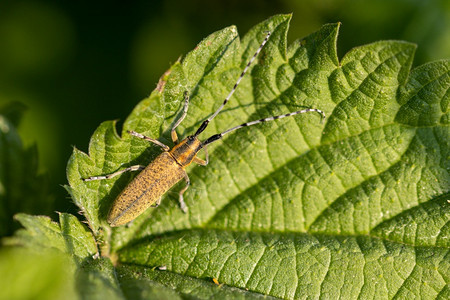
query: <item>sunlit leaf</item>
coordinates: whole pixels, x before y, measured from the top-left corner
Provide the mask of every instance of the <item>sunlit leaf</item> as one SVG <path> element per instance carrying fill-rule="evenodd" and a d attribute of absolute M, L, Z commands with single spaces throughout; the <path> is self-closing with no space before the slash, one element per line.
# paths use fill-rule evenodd
<path fill-rule="evenodd" d="M 102 254 L 120 266 L 117 277 L 111 276 L 115 266 L 99 263 L 94 267 L 95 279 L 118 297 L 143 298 L 150 295 L 173 297 L 188 295 L 201 298 L 256 297 L 263 295 L 285 298 L 432 298 L 449 296 L 449 232 L 450 163 L 449 60 L 433 62 L 411 70 L 416 45 L 399 41 L 381 41 L 353 49 L 341 59 L 337 57 L 336 46 L 339 24 L 329 24 L 304 39 L 295 41 L 288 47 L 286 39 L 290 15 L 277 15 L 256 26 L 240 40 L 235 27 L 226 28 L 209 36 L 183 59 L 173 65 L 163 77 L 154 92 L 137 106 L 124 123 L 122 132 L 118 135 L 114 122 L 102 123 L 92 137 L 88 154 L 75 149 L 68 166 L 69 190 L 101 246 Z M 187 169 L 192 185 L 184 196 L 190 211 L 185 215 L 178 207 L 177 194 L 182 185 L 177 185 L 163 197 L 161 207 L 149 209 L 129 225 L 111 229 L 106 221 L 106 216 L 115 198 L 135 174 L 127 174 L 107 180 L 84 182 L 83 178 L 110 173 L 128 166 L 149 163 L 162 151 L 156 146 L 130 136 L 125 130 L 133 130 L 172 145 L 169 132 L 180 112 L 185 90 L 191 97 L 188 115 L 177 131 L 183 137 L 194 132 L 201 122 L 218 108 L 250 58 L 266 35 L 266 31 L 272 31 L 270 39 L 242 81 L 228 105 L 201 136 L 203 140 L 212 135 L 244 122 L 294 111 L 307 107 L 323 110 L 328 116 L 322 125 L 319 114 L 311 113 L 258 125 L 237 131 L 209 147 L 210 163 L 207 167 L 194 166 Z"/>

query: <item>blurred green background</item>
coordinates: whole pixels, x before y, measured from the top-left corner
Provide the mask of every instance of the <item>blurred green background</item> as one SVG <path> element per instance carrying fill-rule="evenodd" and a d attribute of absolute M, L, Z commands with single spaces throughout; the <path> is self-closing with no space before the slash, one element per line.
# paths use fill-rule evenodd
<path fill-rule="evenodd" d="M 289 36 L 289 41 L 305 36 L 320 28 L 321 24 L 339 21 L 343 23 L 338 43 L 340 57 L 353 47 L 383 39 L 399 39 L 417 43 L 418 47 L 414 66 L 433 60 L 448 58 L 450 53 L 450 1 L 396 0 L 357 1 L 343 0 L 333 1 L 319 0 L 297 1 L 293 0 L 239 1 L 235 0 L 221 1 L 202 0 L 184 1 L 20 1 L 0 0 L 0 106 L 11 101 L 19 101 L 27 105 L 28 109 L 18 130 L 27 146 L 37 142 L 40 158 L 40 169 L 49 173 L 51 190 L 57 199 L 54 210 L 74 212 L 76 208 L 69 200 L 66 192 L 60 185 L 66 184 L 65 167 L 74 146 L 86 152 L 91 134 L 102 121 L 116 119 L 123 121 L 137 103 L 151 93 L 160 77 L 178 57 L 193 49 L 198 42 L 212 32 L 233 24 L 237 26 L 242 37 L 252 26 L 274 14 L 283 13 L 293 13 Z"/>

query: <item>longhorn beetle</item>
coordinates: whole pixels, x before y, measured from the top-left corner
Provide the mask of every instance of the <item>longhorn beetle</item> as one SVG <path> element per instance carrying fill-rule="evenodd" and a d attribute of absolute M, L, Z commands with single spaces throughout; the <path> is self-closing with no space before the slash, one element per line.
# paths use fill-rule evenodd
<path fill-rule="evenodd" d="M 108 175 L 90 177 L 82 180 L 87 181 L 109 179 L 128 171 L 143 170 L 119 195 L 112 205 L 107 218 L 108 223 L 114 227 L 128 223 L 144 212 L 150 206 L 155 207 L 159 205 L 163 194 L 183 178 L 186 182 L 186 186 L 179 192 L 179 204 L 182 211 L 186 213 L 187 208 L 182 196 L 191 184 L 185 168 L 193 162 L 203 166 L 208 165 L 208 155 L 206 146 L 211 143 L 220 139 L 226 134 L 244 127 L 309 112 L 318 112 L 325 120 L 325 115 L 323 111 L 313 108 L 306 109 L 286 114 L 261 119 L 241 124 L 225 131 L 211 136 L 204 141 L 200 141 L 198 137 L 207 127 L 210 122 L 215 118 L 227 103 L 235 91 L 248 69 L 268 40 L 272 33 L 268 32 L 263 42 L 249 61 L 232 89 L 219 108 L 208 118 L 203 122 L 194 134 L 187 137 L 179 142 L 176 129 L 186 116 L 188 110 L 189 100 L 188 92 L 184 93 L 184 105 L 182 115 L 176 122 L 171 130 L 171 137 L 175 145 L 172 149 L 159 141 L 141 134 L 134 131 L 128 131 L 129 134 L 156 144 L 165 151 L 147 166 L 136 165 L 120 170 Z M 196 156 L 201 149 L 205 149 L 206 161 L 201 159 Z"/>

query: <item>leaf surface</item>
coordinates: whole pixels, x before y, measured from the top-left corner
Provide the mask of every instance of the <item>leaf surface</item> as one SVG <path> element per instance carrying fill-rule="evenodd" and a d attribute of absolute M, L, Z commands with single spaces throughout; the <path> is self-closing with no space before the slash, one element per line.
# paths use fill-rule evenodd
<path fill-rule="evenodd" d="M 52 221 L 49 217 L 43 216 L 32 216 L 24 214 L 18 214 L 14 217 L 26 228 L 17 230 L 13 237 L 4 239 L 4 242 L 9 245 L 15 245 L 22 246 L 33 249 L 37 252 L 40 253 L 46 250 L 51 251 L 55 251 L 69 256 L 73 258 L 73 262 L 79 265 L 86 259 L 98 255 L 96 242 L 92 234 L 75 216 L 65 213 L 59 213 L 59 223 Z"/>
<path fill-rule="evenodd" d="M 42 300 L 65 299 L 78 299 L 74 283 L 73 268 L 70 268 L 70 259 L 60 253 L 38 253 L 27 249 L 2 247 L 0 250 L 0 271 L 2 278 L 0 281 L 0 299 L 38 299 Z"/>
<path fill-rule="evenodd" d="M 149 295 L 209 298 L 243 297 L 256 298 L 262 295 L 284 298 L 449 298 L 449 265 L 450 129 L 449 60 L 436 61 L 411 70 L 416 45 L 400 41 L 382 41 L 352 49 L 340 61 L 335 53 L 339 24 L 329 24 L 304 39 L 295 41 L 288 47 L 286 39 L 290 16 L 278 15 L 258 24 L 240 40 L 235 27 L 226 28 L 211 35 L 163 75 L 156 90 L 136 107 L 124 123 L 121 135 L 117 134 L 114 122 L 104 122 L 95 132 L 90 142 L 89 155 L 75 149 L 67 169 L 71 195 L 84 214 L 97 240 L 103 241 L 102 254 L 110 257 L 119 264 L 117 277 L 106 276 L 118 298 L 144 298 Z M 182 137 L 193 133 L 203 120 L 218 108 L 269 29 L 272 33 L 270 39 L 242 81 L 228 105 L 199 138 L 203 140 L 214 134 L 245 122 L 311 107 L 323 110 L 328 117 L 322 125 L 319 114 L 311 113 L 254 126 L 234 132 L 208 147 L 211 162 L 207 167 L 193 166 L 187 169 L 192 184 L 184 197 L 190 211 L 185 215 L 177 206 L 177 194 L 183 183 L 177 185 L 164 196 L 161 207 L 149 209 L 128 226 L 111 229 L 105 220 L 113 201 L 135 174 L 129 174 L 103 181 L 82 182 L 82 178 L 111 173 L 127 166 L 150 163 L 161 151 L 157 147 L 128 135 L 125 130 L 133 130 L 171 145 L 170 131 L 182 107 L 184 91 L 191 97 L 188 115 L 177 130 Z"/>

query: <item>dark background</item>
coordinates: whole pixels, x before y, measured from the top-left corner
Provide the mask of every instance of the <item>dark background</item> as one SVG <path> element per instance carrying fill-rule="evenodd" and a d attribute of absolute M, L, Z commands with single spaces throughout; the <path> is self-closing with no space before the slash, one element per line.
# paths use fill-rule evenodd
<path fill-rule="evenodd" d="M 302 1 L 291 0 L 243 1 L 234 0 L 222 1 L 201 0 L 187 1 L 77 1 L 20 1 L 0 0 L 0 106 L 12 101 L 19 101 L 27 105 L 28 109 L 19 128 L 20 133 L 26 146 L 37 142 L 40 156 L 40 170 L 50 175 L 50 187 L 57 200 L 55 210 L 64 211 L 74 211 L 75 207 L 67 199 L 67 192 L 59 185 L 66 184 L 65 167 L 74 146 L 86 152 L 91 134 L 102 121 L 116 119 L 123 121 L 139 101 L 149 95 L 156 86 L 158 79 L 178 57 L 193 49 L 198 42 L 212 32 L 234 24 L 242 36 L 254 25 L 275 14 L 284 13 L 293 13 L 289 36 L 289 42 L 318 30 L 322 24 L 339 21 L 343 23 L 338 43 L 340 57 L 353 47 L 380 40 L 400 39 L 418 43 L 414 66 L 433 60 L 448 58 L 450 53 L 450 1 L 394 0 L 357 1 L 353 0 L 323 1 L 316 0 Z"/>

